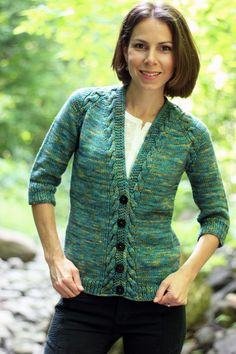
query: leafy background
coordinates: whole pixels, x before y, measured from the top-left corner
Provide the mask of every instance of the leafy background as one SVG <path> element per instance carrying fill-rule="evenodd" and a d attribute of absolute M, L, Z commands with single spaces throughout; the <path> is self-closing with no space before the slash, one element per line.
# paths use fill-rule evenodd
<path fill-rule="evenodd" d="M 30 208 L 27 204 L 27 187 L 30 170 L 36 153 L 54 117 L 71 92 L 80 87 L 116 84 L 118 81 L 110 66 L 114 48 L 122 19 L 129 9 L 138 2 L 119 0 L 112 2 L 101 0 L 95 2 L 84 0 L 30 0 L 12 1 L 0 0 L 0 178 L 1 185 L 0 194 L 0 226 L 21 231 L 38 241 L 32 219 Z M 168 2 L 180 9 L 187 19 L 196 41 L 200 54 L 202 64 L 199 79 L 193 95 L 187 99 L 175 99 L 175 102 L 198 117 L 208 125 L 212 135 L 229 202 L 232 222 L 227 242 L 231 247 L 236 247 L 236 226 L 235 222 L 236 208 L 236 167 L 235 163 L 236 147 L 236 103 L 235 99 L 236 79 L 236 28 L 235 24 L 236 12 L 236 0 L 222 0 L 217 2 L 213 0 L 174 0 Z M 186 249 L 192 248 L 196 241 L 198 226 L 196 220 L 197 210 L 194 204 L 188 179 L 184 175 L 177 194 L 174 221 L 174 228 Z M 59 189 L 57 198 L 58 204 L 57 209 L 58 227 L 63 232 L 68 212 L 69 168 Z"/>

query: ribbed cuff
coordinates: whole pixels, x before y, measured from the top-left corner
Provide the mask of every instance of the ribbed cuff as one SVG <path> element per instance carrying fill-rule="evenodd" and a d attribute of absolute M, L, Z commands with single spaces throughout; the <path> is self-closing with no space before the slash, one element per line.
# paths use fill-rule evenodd
<path fill-rule="evenodd" d="M 216 219 L 209 221 L 202 225 L 201 224 L 201 228 L 198 239 L 205 234 L 211 234 L 215 236 L 219 239 L 220 244 L 219 247 L 223 246 L 227 233 L 228 233 L 229 225 L 228 225 L 221 221 Z"/>
<path fill-rule="evenodd" d="M 53 193 L 43 192 L 29 192 L 28 201 L 29 204 L 31 205 L 36 204 L 49 203 L 54 205 L 55 206 L 56 204 L 55 197 Z"/>

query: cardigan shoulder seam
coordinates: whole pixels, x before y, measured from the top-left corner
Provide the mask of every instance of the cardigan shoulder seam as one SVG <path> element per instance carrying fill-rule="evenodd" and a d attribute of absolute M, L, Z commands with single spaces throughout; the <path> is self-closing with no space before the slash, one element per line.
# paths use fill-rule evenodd
<path fill-rule="evenodd" d="M 184 112 L 180 107 L 172 103 L 172 108 L 171 112 L 172 120 L 176 125 L 176 120 L 178 124 L 178 129 L 181 129 L 182 133 L 183 133 L 190 144 L 189 156 L 188 161 L 186 165 L 187 170 L 194 162 L 197 159 L 198 153 L 205 141 L 210 138 L 210 133 L 206 124 L 200 120 L 200 119 L 189 113 Z"/>
<path fill-rule="evenodd" d="M 174 115 L 174 119 L 178 119 L 179 126 L 182 131 L 188 139 L 192 144 L 194 149 L 198 149 L 204 142 L 204 137 L 209 134 L 209 131 L 207 125 L 202 121 L 200 119 L 189 113 L 184 112 L 181 108 L 174 104 L 172 104 L 172 107 Z"/>

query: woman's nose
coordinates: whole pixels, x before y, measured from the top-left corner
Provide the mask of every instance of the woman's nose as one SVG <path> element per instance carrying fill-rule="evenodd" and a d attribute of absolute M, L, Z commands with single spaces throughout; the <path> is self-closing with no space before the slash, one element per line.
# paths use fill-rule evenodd
<path fill-rule="evenodd" d="M 156 51 L 153 50 L 149 50 L 146 55 L 145 62 L 147 64 L 157 64 L 158 60 L 158 59 Z"/>

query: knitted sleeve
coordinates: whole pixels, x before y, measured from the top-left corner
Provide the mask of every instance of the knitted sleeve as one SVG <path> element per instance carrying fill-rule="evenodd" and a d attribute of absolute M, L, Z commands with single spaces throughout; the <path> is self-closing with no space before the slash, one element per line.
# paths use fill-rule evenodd
<path fill-rule="evenodd" d="M 221 177 L 217 163 L 213 146 L 208 129 L 204 125 L 203 131 L 199 140 L 199 144 L 196 144 L 194 156 L 192 160 L 188 165 L 186 171 L 192 187 L 193 197 L 195 202 L 199 208 L 200 212 L 197 219 L 201 226 L 199 235 L 199 239 L 204 234 L 212 234 L 218 237 L 221 246 L 223 245 L 229 226 L 229 217 L 227 201 Z"/>
<path fill-rule="evenodd" d="M 31 172 L 28 195 L 29 195 L 29 204 L 46 203 L 56 204 L 55 197 L 56 187 L 60 184 L 62 175 L 65 170 L 70 159 L 77 146 L 79 137 L 80 128 L 82 124 L 82 118 L 81 107 L 78 90 L 71 95 L 57 115 L 49 130 L 37 155 Z"/>

